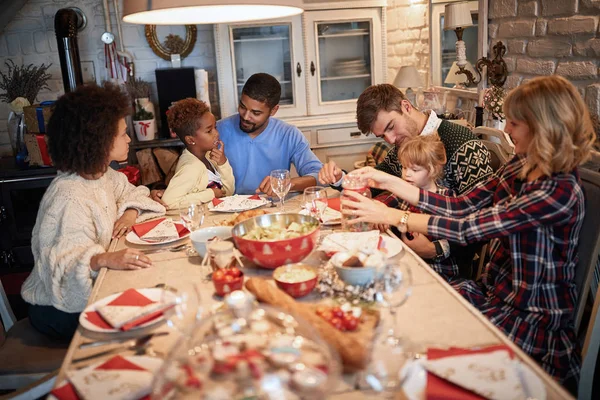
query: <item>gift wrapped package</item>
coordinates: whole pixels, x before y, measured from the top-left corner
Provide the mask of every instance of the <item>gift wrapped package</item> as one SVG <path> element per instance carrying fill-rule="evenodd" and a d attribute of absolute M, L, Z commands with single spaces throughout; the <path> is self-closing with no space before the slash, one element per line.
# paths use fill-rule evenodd
<path fill-rule="evenodd" d="M 30 159 L 29 164 L 31 166 L 51 166 L 52 164 L 49 154 L 47 142 L 47 135 L 38 133 L 27 133 L 24 135 L 24 139 Z"/>
<path fill-rule="evenodd" d="M 28 106 L 23 108 L 25 121 L 26 126 L 29 133 L 46 133 L 46 127 L 51 116 L 53 111 L 54 101 L 46 101 L 39 104 Z"/>

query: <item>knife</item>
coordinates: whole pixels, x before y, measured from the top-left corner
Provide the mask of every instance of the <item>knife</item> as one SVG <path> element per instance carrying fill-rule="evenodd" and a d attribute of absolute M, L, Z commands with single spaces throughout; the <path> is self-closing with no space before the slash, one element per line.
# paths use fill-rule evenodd
<path fill-rule="evenodd" d="M 80 349 L 84 349 L 107 345 L 127 342 L 136 339 L 134 338 L 116 338 L 118 339 L 103 340 L 91 342 L 84 343 L 80 345 Z M 156 333 L 152 333 L 146 336 L 153 337 L 163 336 L 169 334 L 169 332 L 158 332 Z"/>
<path fill-rule="evenodd" d="M 186 245 L 185 244 L 183 245 L 173 246 L 155 249 L 146 250 L 142 250 L 142 253 L 145 254 L 151 254 L 158 253 L 166 251 L 168 251 L 181 247 L 182 250 Z"/>

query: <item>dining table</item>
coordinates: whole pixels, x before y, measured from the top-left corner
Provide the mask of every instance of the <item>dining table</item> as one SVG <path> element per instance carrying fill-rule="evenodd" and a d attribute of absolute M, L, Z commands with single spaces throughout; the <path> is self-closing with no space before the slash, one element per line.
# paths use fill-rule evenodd
<path fill-rule="evenodd" d="M 390 328 L 403 338 L 425 350 L 429 347 L 450 348 L 479 348 L 496 345 L 505 345 L 513 351 L 515 357 L 537 375 L 545 387 L 547 399 L 573 399 L 567 391 L 482 314 L 459 294 L 422 259 L 402 242 L 402 250 L 392 261 L 409 264 L 412 276 L 412 289 L 409 299 L 396 310 L 396 320 L 383 308 L 372 348 L 372 360 L 392 358 L 382 340 Z M 132 288 L 138 289 L 165 286 L 181 292 L 191 291 L 190 285 L 194 284 L 199 290 L 201 307 L 207 314 L 224 300 L 214 294 L 214 287 L 199 256 L 189 254 L 184 250 L 173 252 L 165 248 L 173 245 L 160 245 L 147 246 L 131 244 L 122 237 L 111 242 L 109 252 L 129 247 L 141 249 L 159 249 L 163 246 L 165 250 L 147 255 L 153 261 L 150 268 L 128 271 L 102 268 L 96 279 L 89 300 L 91 304 L 110 295 Z M 81 344 L 119 336 L 124 338 L 159 332 L 169 333 L 151 338 L 151 349 L 156 356 L 166 358 L 170 350 L 180 337 L 179 331 L 169 324 L 162 324 L 128 332 L 114 334 L 90 332 L 80 325 L 72 340 L 58 375 L 55 386 L 65 381 L 67 371 L 77 367 L 73 360 L 94 354 L 100 348 L 81 348 Z M 383 398 L 388 395 L 359 384 L 360 372 L 343 374 L 338 386 L 327 398 L 348 400 L 367 398 Z M 282 211 L 272 203 L 264 206 L 267 212 L 298 213 L 302 207 L 302 194 L 289 194 Z M 244 276 L 249 277 L 257 276 L 272 280 L 272 270 L 259 268 L 244 258 Z M 232 214 L 208 211 L 207 208 L 202 227 L 218 225 L 232 218 Z M 319 268 L 327 261 L 323 252 L 315 250 L 302 262 Z M 341 230 L 341 226 L 321 226 L 321 236 Z M 303 301 L 317 302 L 321 299 L 316 292 Z M 328 197 L 333 198 L 339 196 L 339 192 L 328 188 Z M 168 211 L 166 215 L 179 220 L 179 214 Z M 189 243 L 189 237 L 177 243 Z M 118 349 L 122 344 L 111 345 Z M 101 348 L 112 348 L 108 345 Z"/>

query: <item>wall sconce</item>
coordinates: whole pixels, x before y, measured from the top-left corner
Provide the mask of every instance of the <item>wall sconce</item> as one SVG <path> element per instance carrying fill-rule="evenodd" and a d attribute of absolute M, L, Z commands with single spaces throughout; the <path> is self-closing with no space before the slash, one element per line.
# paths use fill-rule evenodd
<path fill-rule="evenodd" d="M 486 57 L 479 59 L 475 66 L 475 71 L 478 77 L 476 79 L 473 73 L 466 68 L 467 61 L 466 56 L 466 46 L 462 39 L 464 28 L 473 25 L 468 3 L 464 2 L 446 4 L 445 8 L 444 25 L 444 30 L 455 30 L 457 38 L 456 46 L 457 58 L 456 64 L 458 68 L 455 74 L 464 74 L 466 77 L 465 87 L 470 87 L 475 86 L 481 82 L 483 67 L 487 67 L 487 73 L 489 82 L 493 85 L 498 86 L 503 86 L 508 76 L 508 71 L 506 63 L 502 58 L 506 52 L 506 48 L 501 41 L 497 42 L 493 47 L 494 59 L 491 60 Z"/>

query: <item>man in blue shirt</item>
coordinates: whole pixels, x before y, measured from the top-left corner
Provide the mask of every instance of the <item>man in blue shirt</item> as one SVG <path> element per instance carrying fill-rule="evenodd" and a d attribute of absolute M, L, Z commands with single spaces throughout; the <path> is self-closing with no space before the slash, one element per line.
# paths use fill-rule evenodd
<path fill-rule="evenodd" d="M 302 191 L 307 187 L 316 185 L 322 164 L 311 150 L 308 142 L 298 128 L 273 117 L 278 110 L 281 91 L 280 83 L 271 75 L 264 73 L 258 73 L 251 76 L 244 85 L 238 107 L 238 113 L 217 122 L 217 129 L 224 144 L 226 156 L 232 166 L 235 178 L 236 194 L 252 194 L 261 192 L 271 196 L 275 196 L 270 184 L 270 171 L 277 169 L 289 169 L 292 163 L 300 176 L 291 179 L 291 191 Z"/>

